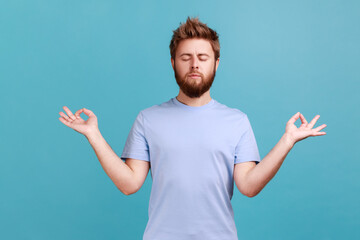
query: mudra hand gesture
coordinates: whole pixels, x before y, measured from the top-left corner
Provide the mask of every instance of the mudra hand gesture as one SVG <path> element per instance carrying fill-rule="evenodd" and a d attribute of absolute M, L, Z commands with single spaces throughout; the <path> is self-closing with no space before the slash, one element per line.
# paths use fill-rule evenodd
<path fill-rule="evenodd" d="M 90 110 L 85 108 L 83 108 L 79 110 L 74 114 L 70 111 L 70 109 L 65 106 L 63 108 L 67 114 L 67 115 L 62 112 L 58 112 L 62 117 L 59 118 L 60 121 L 67 126 L 84 135 L 87 137 L 90 134 L 94 133 L 99 130 L 98 129 L 98 123 L 96 115 Z M 82 119 L 80 115 L 82 112 L 88 116 L 89 117 L 86 121 Z"/>
<path fill-rule="evenodd" d="M 308 123 L 304 116 L 299 112 L 297 112 L 288 122 L 287 121 L 285 134 L 288 135 L 288 136 L 290 140 L 293 145 L 297 142 L 302 140 L 310 136 L 319 136 L 324 135 L 327 133 L 325 132 L 318 132 L 321 130 L 327 126 L 328 125 L 324 124 L 313 129 L 314 126 L 317 121 L 320 117 L 320 115 L 316 115 L 311 121 L 312 122 Z M 295 124 L 294 124 L 299 117 L 300 117 L 302 123 L 298 129 Z"/>

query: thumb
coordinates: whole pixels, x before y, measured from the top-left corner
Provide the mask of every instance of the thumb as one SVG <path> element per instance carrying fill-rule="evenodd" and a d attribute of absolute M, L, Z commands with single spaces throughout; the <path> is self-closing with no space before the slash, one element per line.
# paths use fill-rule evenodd
<path fill-rule="evenodd" d="M 294 124 L 296 121 L 300 116 L 300 112 L 297 112 L 296 114 L 292 116 L 288 122 L 288 124 Z"/>
<path fill-rule="evenodd" d="M 83 109 L 84 114 L 85 114 L 90 117 L 95 116 L 95 115 L 91 110 L 84 108 Z"/>

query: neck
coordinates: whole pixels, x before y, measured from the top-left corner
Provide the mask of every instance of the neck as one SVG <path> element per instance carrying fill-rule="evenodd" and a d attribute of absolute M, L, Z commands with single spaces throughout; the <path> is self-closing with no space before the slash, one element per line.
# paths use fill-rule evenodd
<path fill-rule="evenodd" d="M 206 92 L 201 96 L 197 98 L 191 98 L 186 95 L 180 90 L 178 96 L 176 97 L 178 101 L 179 101 L 189 106 L 197 107 L 202 106 L 210 102 L 212 98 L 211 98 L 210 94 L 210 90 Z"/>

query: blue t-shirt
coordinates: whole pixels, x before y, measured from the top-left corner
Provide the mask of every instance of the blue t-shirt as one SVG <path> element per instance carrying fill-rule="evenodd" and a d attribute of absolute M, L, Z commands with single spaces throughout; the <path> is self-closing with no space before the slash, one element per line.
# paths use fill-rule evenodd
<path fill-rule="evenodd" d="M 233 174 L 234 164 L 249 161 L 260 162 L 260 156 L 254 134 L 247 115 L 238 109 L 228 107 L 213 99 L 207 104 L 197 107 L 189 106 L 180 102 L 175 97 L 166 102 L 144 109 L 138 114 L 129 134 L 120 159 L 132 158 L 140 160 L 149 161 L 152 180 L 152 186 L 148 212 L 149 218 L 142 240 L 238 240 L 231 200 L 233 194 L 234 182 Z"/>

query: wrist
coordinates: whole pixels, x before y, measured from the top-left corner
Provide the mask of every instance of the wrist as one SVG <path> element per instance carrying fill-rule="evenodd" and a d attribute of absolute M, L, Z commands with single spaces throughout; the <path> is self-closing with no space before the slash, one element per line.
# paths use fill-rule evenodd
<path fill-rule="evenodd" d="M 98 139 L 99 138 L 102 136 L 99 130 L 97 129 L 95 130 L 88 132 L 90 133 L 85 134 L 85 136 L 89 141 Z"/>
<path fill-rule="evenodd" d="M 286 145 L 291 148 L 295 145 L 296 141 L 294 141 L 294 139 L 289 135 L 291 134 L 285 133 L 284 134 L 281 139 L 285 145 L 286 143 Z"/>

